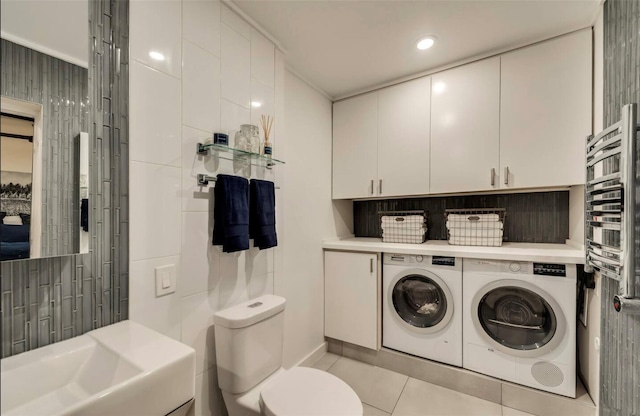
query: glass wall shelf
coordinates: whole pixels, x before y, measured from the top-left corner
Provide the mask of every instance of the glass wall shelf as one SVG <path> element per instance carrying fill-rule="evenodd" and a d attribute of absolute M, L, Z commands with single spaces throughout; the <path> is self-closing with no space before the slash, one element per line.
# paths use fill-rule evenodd
<path fill-rule="evenodd" d="M 206 144 L 198 143 L 196 152 L 200 155 L 205 155 L 210 151 L 220 158 L 232 160 L 241 159 L 245 158 L 250 159 L 252 164 L 256 165 L 269 167 L 285 163 L 284 161 L 273 158 L 269 156 L 255 153 L 239 149 L 224 145 L 210 143 Z"/>

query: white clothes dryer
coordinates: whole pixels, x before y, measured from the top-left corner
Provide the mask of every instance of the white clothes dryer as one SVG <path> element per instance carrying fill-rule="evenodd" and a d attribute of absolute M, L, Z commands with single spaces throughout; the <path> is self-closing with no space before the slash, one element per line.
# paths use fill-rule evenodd
<path fill-rule="evenodd" d="M 383 346 L 405 353 L 457 366 L 462 366 L 462 259 L 451 257 L 390 254 L 385 253 L 383 267 L 383 305 L 382 332 Z"/>
<path fill-rule="evenodd" d="M 540 262 L 497 261 L 473 259 L 464 259 L 464 307 L 463 328 L 464 332 L 463 367 L 478 372 L 512 382 L 566 396 L 575 397 L 576 379 L 576 264 L 552 264 Z"/>

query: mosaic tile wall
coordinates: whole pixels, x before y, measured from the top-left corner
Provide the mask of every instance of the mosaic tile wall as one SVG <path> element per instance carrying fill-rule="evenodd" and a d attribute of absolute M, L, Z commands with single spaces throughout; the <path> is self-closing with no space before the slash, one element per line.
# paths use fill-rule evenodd
<path fill-rule="evenodd" d="M 362 201 L 354 201 L 354 233 L 356 237 L 379 237 L 381 231 L 379 221 L 378 211 L 424 210 L 428 212 L 428 225 L 427 238 L 431 240 L 447 240 L 447 233 L 445 223 L 445 209 L 468 208 L 506 208 L 506 216 L 504 227 L 504 241 L 538 243 L 564 243 L 569 237 L 569 191 L 556 191 L 550 192 L 436 197 Z"/>
<path fill-rule="evenodd" d="M 91 238 L 89 253 L 31 260 L 4 262 L 0 265 L 0 287 L 2 296 L 0 306 L 2 344 L 1 351 L 3 358 L 80 335 L 88 331 L 123 320 L 128 318 L 128 95 L 129 66 L 128 41 L 129 4 L 128 0 L 91 0 L 89 4 L 90 50 L 89 84 L 90 140 L 90 196 L 91 206 L 89 227 Z"/>
<path fill-rule="evenodd" d="M 0 47 L 1 55 L 1 95 L 42 104 L 43 108 L 43 117 L 42 190 L 42 232 L 41 257 L 57 256 L 79 252 L 79 195 L 75 170 L 78 168 L 75 155 L 79 133 L 88 131 L 89 123 L 88 90 L 87 69 L 72 64 L 17 44 L 2 39 Z M 34 209 L 33 214 L 41 212 Z"/>
<path fill-rule="evenodd" d="M 618 283 L 611 279 L 603 278 L 601 328 L 601 368 L 600 415 L 640 416 L 640 317 L 616 313 L 612 306 L 612 298 L 618 291 Z M 608 0 L 604 6 L 604 116 L 603 125 L 608 126 L 620 120 L 622 106 L 629 103 L 640 103 L 640 0 Z M 636 259 L 640 258 L 639 240 L 636 240 Z M 640 279 L 636 278 L 636 291 L 640 294 Z M 640 203 L 636 201 L 636 214 L 640 213 Z M 636 184 L 640 187 L 640 178 L 636 178 Z M 636 235 L 640 235 L 640 231 L 636 224 Z"/>

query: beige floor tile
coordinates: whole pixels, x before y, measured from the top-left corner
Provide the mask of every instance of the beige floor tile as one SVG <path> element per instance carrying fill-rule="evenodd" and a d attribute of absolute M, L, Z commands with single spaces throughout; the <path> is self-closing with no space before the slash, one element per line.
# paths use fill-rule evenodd
<path fill-rule="evenodd" d="M 390 414 L 365 403 L 363 403 L 364 412 L 364 416 L 390 416 Z"/>
<path fill-rule="evenodd" d="M 448 389 L 416 379 L 410 378 L 407 383 L 393 412 L 392 416 L 501 416 L 502 410 L 499 404 L 494 403 Z"/>
<path fill-rule="evenodd" d="M 584 389 L 579 383 L 576 393 L 576 399 L 566 397 L 510 383 L 502 383 L 502 404 L 511 408 L 517 408 L 537 415 L 546 416 L 564 415 L 579 416 L 596 416 L 597 410 L 595 406 Z"/>
<path fill-rule="evenodd" d="M 522 411 L 503 406 L 502 409 L 502 416 L 535 416 L 530 413 L 522 412 Z"/>
<path fill-rule="evenodd" d="M 309 367 L 317 369 L 324 371 L 327 371 L 340 357 L 339 355 L 327 352 L 328 353 L 323 354 L 319 359 L 309 366 Z"/>
<path fill-rule="evenodd" d="M 391 371 L 343 357 L 341 357 L 330 367 L 329 372 L 337 376 L 343 380 L 353 388 L 363 402 L 382 410 L 391 413 L 399 398 L 408 377 Z"/>

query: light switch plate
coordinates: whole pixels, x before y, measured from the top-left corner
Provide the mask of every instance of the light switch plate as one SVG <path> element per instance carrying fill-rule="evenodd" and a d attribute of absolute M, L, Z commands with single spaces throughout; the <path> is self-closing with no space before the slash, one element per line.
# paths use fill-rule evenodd
<path fill-rule="evenodd" d="M 158 297 L 173 293 L 175 292 L 176 288 L 176 267 L 174 263 L 169 265 L 161 266 L 155 268 L 156 290 L 156 297 Z"/>

